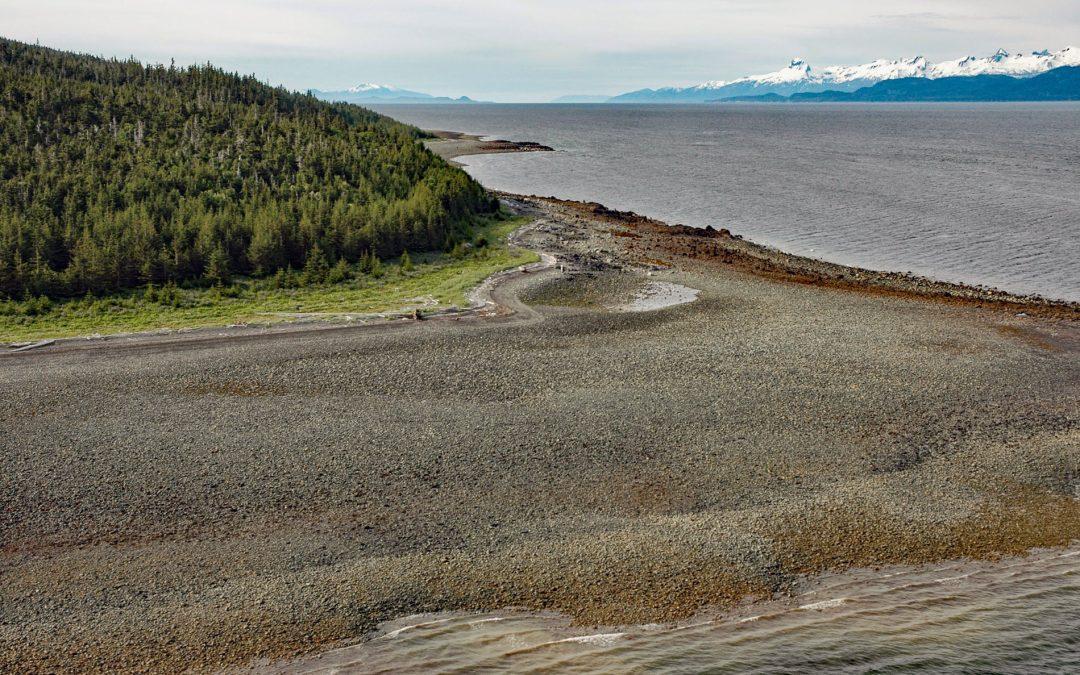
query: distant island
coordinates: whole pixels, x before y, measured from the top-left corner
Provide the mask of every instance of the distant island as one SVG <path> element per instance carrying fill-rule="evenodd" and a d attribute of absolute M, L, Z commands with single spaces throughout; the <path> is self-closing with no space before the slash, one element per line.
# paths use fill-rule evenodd
<path fill-rule="evenodd" d="M 1033 78 L 1022 78 L 999 75 L 958 76 L 933 79 L 912 77 L 884 81 L 852 92 L 838 91 L 795 93 L 785 96 L 774 93 L 755 96 L 742 96 L 711 101 L 717 103 L 747 102 L 760 103 L 878 102 L 982 102 L 1067 101 L 1080 100 L 1080 66 L 1059 67 Z"/>
<path fill-rule="evenodd" d="M 478 102 L 466 96 L 457 97 L 435 96 L 425 93 L 408 90 L 388 85 L 364 83 L 345 90 L 333 91 L 310 90 L 311 94 L 318 99 L 330 102 L 337 102 L 368 105 L 373 104 L 472 104 Z"/>

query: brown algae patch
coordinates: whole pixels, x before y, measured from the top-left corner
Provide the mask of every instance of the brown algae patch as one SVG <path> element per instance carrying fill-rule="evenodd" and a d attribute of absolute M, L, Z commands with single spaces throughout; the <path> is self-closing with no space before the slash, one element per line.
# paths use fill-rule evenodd
<path fill-rule="evenodd" d="M 1017 340 L 1023 343 L 1045 351 L 1056 352 L 1064 351 L 1063 347 L 1053 341 L 1051 337 L 1033 328 L 1014 325 L 999 325 L 995 327 L 1001 335 Z"/>
<path fill-rule="evenodd" d="M 1007 555 L 1022 555 L 1035 548 L 1065 547 L 1080 539 L 1080 500 L 1030 487 L 1020 486 L 985 499 L 972 515 L 954 522 L 926 523 L 888 516 L 870 505 L 837 504 L 805 512 L 796 519 L 778 524 L 772 535 L 779 563 L 787 574 L 808 574 L 893 564 L 920 564 L 953 559 L 995 560 Z"/>

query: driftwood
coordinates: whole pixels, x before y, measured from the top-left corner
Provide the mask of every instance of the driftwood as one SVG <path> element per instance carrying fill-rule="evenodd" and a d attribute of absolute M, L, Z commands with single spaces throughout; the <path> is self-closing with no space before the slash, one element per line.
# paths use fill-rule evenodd
<path fill-rule="evenodd" d="M 14 353 L 26 351 L 51 345 L 55 343 L 55 340 L 51 339 L 43 340 L 37 342 L 13 345 L 10 352 Z"/>

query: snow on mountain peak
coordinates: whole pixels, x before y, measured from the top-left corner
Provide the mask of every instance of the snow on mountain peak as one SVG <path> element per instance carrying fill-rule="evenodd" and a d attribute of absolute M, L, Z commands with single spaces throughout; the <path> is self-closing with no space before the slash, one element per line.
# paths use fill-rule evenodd
<path fill-rule="evenodd" d="M 936 78 L 954 76 L 971 76 L 988 74 L 1021 77 L 1030 77 L 1058 67 L 1080 65 L 1080 54 L 1068 47 L 1057 52 L 1051 52 L 1047 50 L 1035 51 L 1029 54 L 1019 53 L 1012 54 L 1001 48 L 993 56 L 984 58 L 970 57 L 956 61 L 948 61 L 935 64 L 928 70 L 927 77 Z"/>
<path fill-rule="evenodd" d="M 882 59 L 859 65 L 838 65 L 817 69 L 800 58 L 791 60 L 788 66 L 777 71 L 760 75 L 743 77 L 730 81 L 712 81 L 689 87 L 672 87 L 628 93 L 614 98 L 617 102 L 629 101 L 672 102 L 720 100 L 726 98 L 774 93 L 781 95 L 830 90 L 851 91 L 883 81 L 905 78 L 925 78 L 966 77 L 982 75 L 1005 75 L 1015 77 L 1032 77 L 1063 66 L 1080 66 L 1080 48 L 1067 47 L 1058 51 L 1043 50 L 1026 53 L 1012 53 L 1002 48 L 985 57 L 969 56 L 955 60 L 932 63 L 922 56 L 892 60 Z"/>
<path fill-rule="evenodd" d="M 761 84 L 789 84 L 812 79 L 811 70 L 811 66 L 803 60 L 796 58 L 791 61 L 789 66 L 779 71 L 761 76 L 741 78 L 734 82 L 742 82 L 751 81 Z"/>
<path fill-rule="evenodd" d="M 937 78 L 955 76 L 970 76 L 986 74 L 998 74 L 1022 77 L 1033 76 L 1057 67 L 1080 65 L 1080 49 L 1067 47 L 1057 52 L 1046 50 L 1013 54 L 1003 48 L 988 57 L 968 56 L 959 60 L 930 63 L 922 56 L 896 60 L 880 59 L 866 64 L 851 66 L 831 66 L 815 71 L 801 58 L 792 59 L 788 67 L 771 73 L 740 78 L 731 82 L 719 81 L 707 82 L 693 89 L 716 89 L 733 84 L 747 84 L 752 86 L 791 85 L 803 82 L 823 85 L 856 82 L 875 82 L 893 79 L 913 77 Z"/>
<path fill-rule="evenodd" d="M 394 92 L 399 90 L 395 87 L 388 85 L 384 85 L 372 83 L 362 83 L 348 89 L 348 91 L 358 93 L 362 92 L 381 91 Z"/>
<path fill-rule="evenodd" d="M 821 83 L 843 83 L 855 81 L 878 81 L 908 77 L 925 77 L 928 63 L 924 57 L 918 56 L 908 59 L 891 60 L 881 59 L 870 63 L 857 66 L 833 66 L 822 70 Z"/>

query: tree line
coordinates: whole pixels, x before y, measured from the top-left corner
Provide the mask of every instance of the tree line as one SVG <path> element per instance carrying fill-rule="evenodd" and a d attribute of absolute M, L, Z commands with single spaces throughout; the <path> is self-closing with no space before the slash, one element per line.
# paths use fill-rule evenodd
<path fill-rule="evenodd" d="M 283 269 L 333 265 L 451 246 L 469 217 L 498 207 L 479 184 L 423 147 L 418 130 L 354 105 L 327 103 L 206 65 L 181 68 L 74 54 L 0 39 L 0 297 L 67 296 L 109 292 L 147 284 L 223 282 L 236 274 L 266 276 Z"/>

